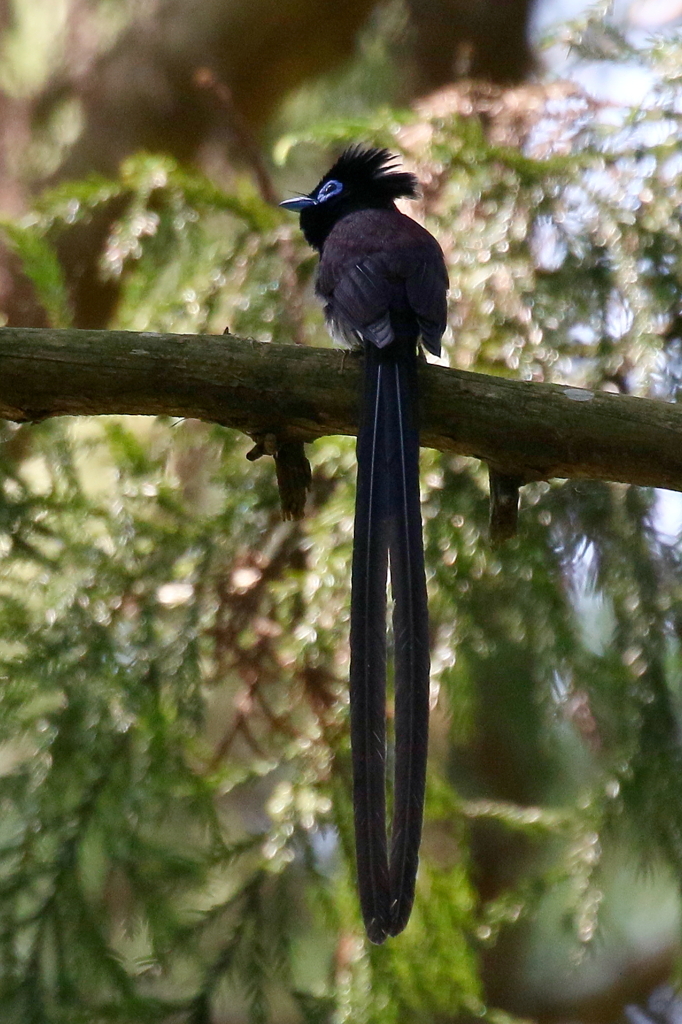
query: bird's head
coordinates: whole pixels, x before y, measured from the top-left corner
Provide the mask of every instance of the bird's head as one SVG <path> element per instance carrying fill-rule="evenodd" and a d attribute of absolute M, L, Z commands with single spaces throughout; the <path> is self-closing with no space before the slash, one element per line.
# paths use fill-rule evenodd
<path fill-rule="evenodd" d="M 301 228 L 310 245 L 321 251 L 330 230 L 339 219 L 349 213 L 364 209 L 382 209 L 393 208 L 394 200 L 400 197 L 415 198 L 419 196 L 419 182 L 413 174 L 395 169 L 397 158 L 386 149 L 370 148 L 355 145 L 347 148 L 311 193 L 283 201 L 280 205 L 286 209 L 299 212 Z"/>

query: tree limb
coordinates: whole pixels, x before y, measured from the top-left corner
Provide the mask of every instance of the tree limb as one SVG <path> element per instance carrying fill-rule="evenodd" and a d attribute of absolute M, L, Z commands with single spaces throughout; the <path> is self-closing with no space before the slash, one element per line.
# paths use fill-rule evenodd
<path fill-rule="evenodd" d="M 0 417 L 22 423 L 57 415 L 140 414 L 199 418 L 241 430 L 255 438 L 273 433 L 280 441 L 310 441 L 328 434 L 356 434 L 358 396 L 361 390 L 361 356 L 327 349 L 270 345 L 233 337 L 99 331 L 0 328 Z M 495 471 L 527 481 L 555 477 L 603 479 L 682 491 L 682 406 L 672 404 L 557 385 L 523 382 L 429 365 L 420 367 L 423 445 L 485 460 Z"/>

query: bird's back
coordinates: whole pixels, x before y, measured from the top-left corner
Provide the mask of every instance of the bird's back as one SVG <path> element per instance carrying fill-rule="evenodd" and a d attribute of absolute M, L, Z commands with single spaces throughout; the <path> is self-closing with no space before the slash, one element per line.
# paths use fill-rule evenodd
<path fill-rule="evenodd" d="M 442 252 L 436 239 L 418 223 L 394 209 L 359 209 L 341 218 L 333 227 L 324 245 L 317 278 L 316 292 L 324 300 L 327 318 L 345 334 L 354 334 L 383 347 L 399 336 L 411 335 L 415 342 L 420 334 L 427 348 L 437 352 L 446 321 L 446 295 L 448 279 Z"/>

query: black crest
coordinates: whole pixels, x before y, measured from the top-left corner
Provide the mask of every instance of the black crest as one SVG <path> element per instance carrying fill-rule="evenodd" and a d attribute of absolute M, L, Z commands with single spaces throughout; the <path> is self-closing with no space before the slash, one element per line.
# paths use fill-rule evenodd
<path fill-rule="evenodd" d="M 323 178 L 317 189 L 327 181 L 338 180 L 356 195 L 375 195 L 389 201 L 402 197 L 414 199 L 419 197 L 420 189 L 417 177 L 409 172 L 395 170 L 400 159 L 385 148 L 367 148 L 356 144 L 347 148 Z"/>
<path fill-rule="evenodd" d="M 366 148 L 360 145 L 352 145 L 346 149 L 312 192 L 284 201 L 279 205 L 300 213 L 300 225 L 306 239 L 313 248 L 321 251 L 332 228 L 341 218 L 356 211 L 370 209 L 394 209 L 394 200 L 401 197 L 416 198 L 420 193 L 418 180 L 412 173 L 396 170 L 397 157 L 385 148 Z"/>

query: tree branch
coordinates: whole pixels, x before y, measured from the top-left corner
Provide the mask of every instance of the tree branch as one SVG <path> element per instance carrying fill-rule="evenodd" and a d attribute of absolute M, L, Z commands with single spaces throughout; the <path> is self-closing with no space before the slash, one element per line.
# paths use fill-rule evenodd
<path fill-rule="evenodd" d="M 25 423 L 56 415 L 138 414 L 192 417 L 219 423 L 257 437 L 273 433 L 279 441 L 310 441 L 328 434 L 356 434 L 358 396 L 361 389 L 361 357 L 350 352 L 264 344 L 231 336 L 172 335 L 115 331 L 22 329 L 0 329 L 0 417 Z M 422 442 L 425 446 L 482 459 L 496 471 L 527 481 L 555 477 L 602 479 L 682 490 L 682 406 L 662 402 L 548 384 L 522 382 L 428 365 L 420 367 Z"/>

